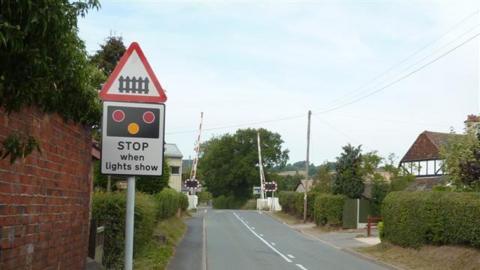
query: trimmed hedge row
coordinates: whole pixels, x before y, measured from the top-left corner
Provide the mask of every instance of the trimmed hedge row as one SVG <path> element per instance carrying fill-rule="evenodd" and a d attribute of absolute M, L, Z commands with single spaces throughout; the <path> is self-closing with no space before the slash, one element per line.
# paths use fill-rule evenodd
<path fill-rule="evenodd" d="M 304 193 L 297 192 L 291 191 L 283 191 L 279 193 L 279 202 L 284 212 L 303 218 L 304 212 Z M 313 192 L 307 192 L 307 219 L 313 220 L 314 207 L 315 199 L 317 193 Z"/>
<path fill-rule="evenodd" d="M 221 196 L 213 198 L 213 208 L 218 209 L 239 209 L 245 204 L 246 200 L 244 199 L 240 199 L 236 198 L 233 196 L 227 196 L 221 195 Z"/>
<path fill-rule="evenodd" d="M 119 269 L 123 268 L 124 245 L 126 202 L 126 194 L 121 192 L 106 193 L 102 192 L 97 192 L 93 194 L 92 211 L 92 218 L 97 219 L 97 224 L 105 226 L 104 237 L 104 252 L 103 263 L 109 269 Z M 176 214 L 179 209 L 185 210 L 188 206 L 188 199 L 186 195 L 180 193 L 170 189 L 164 189 L 163 191 L 154 196 L 138 192 L 136 194 L 135 202 L 134 245 L 134 251 L 136 252 L 143 248 L 152 238 L 153 231 L 159 219 L 167 218 Z"/>
<path fill-rule="evenodd" d="M 188 197 L 184 194 L 177 192 L 173 189 L 165 188 L 160 192 L 154 195 L 154 199 L 156 200 L 157 204 L 157 218 L 161 219 L 165 219 L 173 216 L 180 210 L 185 211 L 188 207 Z"/>
<path fill-rule="evenodd" d="M 342 225 L 342 221 L 343 211 L 345 200 L 345 196 L 341 195 L 336 195 L 324 193 L 320 193 L 315 197 L 314 210 L 314 220 L 317 225 L 332 225 L 337 226 Z"/>
<path fill-rule="evenodd" d="M 388 241 L 402 246 L 417 247 L 426 244 L 454 244 L 467 245 L 475 247 L 480 247 L 480 193 L 434 192 L 392 192 L 385 199 L 382 207 L 383 223 L 383 238 Z"/>
<path fill-rule="evenodd" d="M 298 196 L 302 196 L 303 199 L 303 194 L 301 193 L 296 192 L 292 191 L 280 191 L 278 195 L 279 199 L 279 202 L 281 206 L 283 211 L 287 213 L 294 214 L 296 213 L 296 209 L 295 204 L 296 201 Z"/>

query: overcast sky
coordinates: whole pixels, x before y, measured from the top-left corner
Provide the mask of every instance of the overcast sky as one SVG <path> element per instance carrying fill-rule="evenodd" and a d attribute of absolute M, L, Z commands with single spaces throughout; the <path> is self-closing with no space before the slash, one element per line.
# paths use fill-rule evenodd
<path fill-rule="evenodd" d="M 425 130 L 449 132 L 452 126 L 457 132 L 462 132 L 466 116 L 479 111 L 480 37 L 473 38 L 480 32 L 479 4 L 474 1 L 412 1 L 408 0 L 386 1 L 203 1 L 104 1 L 100 10 L 91 12 L 79 22 L 80 35 L 85 41 L 89 53 L 94 53 L 111 33 L 122 36 L 127 46 L 132 41 L 139 42 L 163 87 L 167 90 L 166 139 L 168 143 L 176 143 L 186 158 L 192 155 L 201 110 L 205 113 L 203 139 L 248 127 L 263 127 L 281 134 L 292 162 L 305 159 L 306 143 L 307 110 L 312 109 L 311 159 L 315 164 L 336 159 L 345 143 L 362 144 L 366 151 L 376 150 L 383 156 L 394 153 L 399 157 L 403 156 L 418 135 Z"/>

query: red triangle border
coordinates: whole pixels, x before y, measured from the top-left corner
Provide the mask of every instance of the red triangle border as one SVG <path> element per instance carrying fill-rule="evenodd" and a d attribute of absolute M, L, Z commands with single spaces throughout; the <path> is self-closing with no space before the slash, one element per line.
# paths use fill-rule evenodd
<path fill-rule="evenodd" d="M 146 58 L 138 43 L 134 41 L 128 48 L 111 74 L 108 78 L 106 82 L 103 86 L 101 91 L 99 94 L 101 99 L 105 101 L 113 101 L 134 102 L 157 103 L 162 103 L 166 102 L 167 98 L 164 90 L 161 86 Z M 134 51 L 137 53 L 149 76 L 156 89 L 159 89 L 158 95 L 157 97 L 147 96 L 121 95 L 117 94 L 108 94 L 108 91 L 114 82 L 117 78 L 119 74 Z"/>

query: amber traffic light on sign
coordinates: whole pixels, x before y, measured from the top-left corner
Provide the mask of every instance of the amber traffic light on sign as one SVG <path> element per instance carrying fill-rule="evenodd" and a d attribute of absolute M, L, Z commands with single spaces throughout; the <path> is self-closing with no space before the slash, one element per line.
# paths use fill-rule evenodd
<path fill-rule="evenodd" d="M 109 106 L 107 116 L 107 136 L 120 137 L 150 138 L 159 138 L 159 128 L 160 114 L 159 109 L 153 108 L 149 108 L 114 106 Z"/>

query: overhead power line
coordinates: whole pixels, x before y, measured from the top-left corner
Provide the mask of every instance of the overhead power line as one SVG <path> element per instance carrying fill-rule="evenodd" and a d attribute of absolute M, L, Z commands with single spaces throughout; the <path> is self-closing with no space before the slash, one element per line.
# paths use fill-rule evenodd
<path fill-rule="evenodd" d="M 439 36 L 439 37 L 423 46 L 405 58 L 391 66 L 382 72 L 378 75 L 371 79 L 361 86 L 346 94 L 341 97 L 335 99 L 329 103 L 328 103 L 326 107 L 334 105 L 340 101 L 347 99 L 353 95 L 354 97 L 357 92 L 361 93 L 363 89 L 382 78 L 393 70 L 405 63 L 429 47 L 433 45 L 441 40 L 456 29 L 461 25 L 479 13 L 478 10 L 470 14 L 469 14 L 463 18 L 445 32 Z M 468 29 L 470 30 L 466 32 L 447 44 L 448 45 L 472 30 L 473 29 Z M 427 58 L 432 55 L 433 55 L 437 52 L 432 52 L 434 53 L 428 55 Z M 443 46 L 439 49 L 442 49 L 446 46 Z M 474 28 L 478 26 L 476 24 Z"/>
<path fill-rule="evenodd" d="M 313 115 L 331 112 L 358 102 L 362 100 L 378 93 L 408 78 L 444 57 L 450 54 L 454 51 L 478 37 L 480 33 L 477 33 L 459 44 L 417 68 L 407 73 L 388 83 L 383 86 L 345 103 L 333 107 L 328 109 L 318 111 L 312 113 Z M 295 119 L 304 117 L 303 113 L 290 116 L 261 121 L 251 122 L 229 125 L 220 126 L 203 129 L 206 131 L 218 130 L 232 128 L 255 125 L 270 123 Z M 441 37 L 442 38 L 460 24 L 474 15 L 480 13 L 476 11 L 463 19 Z M 170 132 L 166 132 L 167 135 L 190 133 L 198 131 L 193 129 L 191 130 L 187 130 Z M 452 41 L 441 47 L 443 48 L 451 44 L 459 38 L 472 31 L 477 25 L 474 28 L 470 29 Z M 394 66 L 392 66 L 372 81 L 373 82 L 394 68 Z M 417 54 L 425 48 L 436 42 L 434 41 L 408 57 L 409 58 Z M 405 62 L 409 59 L 405 59 L 396 64 L 398 65 Z M 362 87 L 350 92 L 352 93 L 358 90 L 365 89 Z M 406 69 L 407 70 L 419 63 L 417 62 Z M 421 59 L 420 62 L 427 58 L 433 54 L 430 55 Z"/>
<path fill-rule="evenodd" d="M 458 45 L 440 55 L 439 56 L 415 69 L 414 70 L 403 75 L 391 82 L 367 94 L 360 97 L 354 99 L 348 102 L 323 111 L 316 112 L 316 114 L 321 114 L 337 110 L 344 107 L 351 105 L 380 92 L 410 77 L 414 74 L 422 70 L 446 56 L 466 44 L 478 37 L 480 33 L 478 33 L 464 41 Z"/>
<path fill-rule="evenodd" d="M 209 128 L 204 129 L 204 131 L 208 131 L 224 129 L 240 127 L 247 126 L 262 124 L 276 122 L 294 119 L 304 117 L 303 113 L 302 115 L 294 115 L 286 117 L 279 118 L 261 121 L 244 123 L 238 124 L 228 125 Z M 183 130 L 185 131 L 167 132 L 165 133 L 171 135 L 173 134 L 177 134 L 188 133 L 196 132 L 196 130 Z"/>

